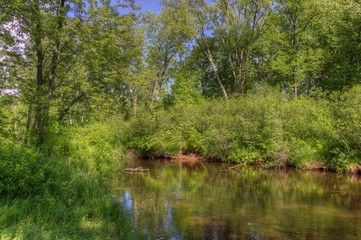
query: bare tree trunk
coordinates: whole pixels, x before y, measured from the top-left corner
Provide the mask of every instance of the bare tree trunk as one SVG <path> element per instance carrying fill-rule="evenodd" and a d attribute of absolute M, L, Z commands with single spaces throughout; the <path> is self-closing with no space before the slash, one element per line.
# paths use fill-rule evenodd
<path fill-rule="evenodd" d="M 229 103 L 228 96 L 228 95 L 225 88 L 224 87 L 218 73 L 218 70 L 214 62 L 211 52 L 209 48 L 207 48 L 206 53 L 208 59 L 211 65 L 211 67 L 215 75 L 217 81 L 221 89 L 225 100 L 228 106 Z"/>
<path fill-rule="evenodd" d="M 26 123 L 26 129 L 24 143 L 27 144 L 29 140 L 30 129 L 31 125 L 32 115 L 32 104 L 30 104 L 27 112 Z"/>
<path fill-rule="evenodd" d="M 133 106 L 133 117 L 136 117 L 137 113 L 137 99 L 138 101 L 136 93 L 134 93 Z"/>
<path fill-rule="evenodd" d="M 154 101 L 157 96 L 159 92 L 159 82 L 160 81 L 156 80 L 153 90 L 152 95 L 150 106 L 149 106 L 151 110 L 153 107 Z"/>
<path fill-rule="evenodd" d="M 15 114 L 15 120 L 14 118 L 13 128 L 15 136 L 18 136 L 17 122 L 16 118 L 17 118 L 16 110 L 17 106 L 15 105 L 14 105 L 12 110 Z"/>
<path fill-rule="evenodd" d="M 242 95 L 246 94 L 246 85 L 248 78 L 247 79 L 248 71 L 248 62 L 252 53 L 251 49 L 250 51 L 249 49 L 246 54 L 244 55 L 246 55 L 243 59 L 242 67 L 241 73 L 242 71 L 240 91 Z"/>

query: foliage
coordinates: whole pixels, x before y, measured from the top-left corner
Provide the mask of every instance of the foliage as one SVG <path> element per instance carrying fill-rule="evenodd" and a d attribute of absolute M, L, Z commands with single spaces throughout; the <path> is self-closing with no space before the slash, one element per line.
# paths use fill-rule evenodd
<path fill-rule="evenodd" d="M 100 238 L 137 239 L 141 238 L 132 228 L 121 207 L 102 187 L 106 184 L 105 180 L 110 181 L 110 177 L 106 179 L 109 169 L 104 169 L 93 166 L 94 162 L 86 157 L 87 152 L 83 151 L 85 155 L 82 159 L 84 166 L 79 167 L 81 161 L 77 162 L 70 157 L 80 157 L 81 153 L 78 149 L 66 159 L 63 152 L 54 153 L 51 157 L 34 149 L 4 141 L 0 147 L 0 169 L 2 173 L 0 177 L 0 207 L 1 214 L 0 219 L 1 230 L 0 236 L 6 238 L 36 239 L 43 238 L 49 239 L 58 238 L 68 239 L 73 238 L 79 239 Z M 97 136 L 87 135 L 87 144 L 102 139 Z M 112 162 L 106 159 L 104 163 L 110 168 L 117 166 L 114 157 Z M 87 174 L 94 169 L 98 171 L 97 174 Z M 103 144 L 110 139 L 103 139 Z M 98 155 L 104 156 L 103 152 Z M 102 184 L 98 184 L 100 179 Z"/>
<path fill-rule="evenodd" d="M 131 120 L 123 132 L 126 147 L 131 149 L 141 156 L 151 157 L 176 155 L 180 152 L 189 153 L 196 153 L 208 160 L 212 159 L 253 164 L 259 164 L 270 167 L 285 166 L 292 166 L 302 168 L 313 164 L 318 165 L 326 164 L 335 171 L 348 171 L 349 164 L 359 164 L 358 157 L 360 152 L 358 127 L 356 126 L 360 118 L 358 96 L 359 87 L 337 96 L 343 100 L 335 102 L 322 98 L 318 99 L 303 97 L 295 101 L 287 99 L 287 95 L 279 94 L 274 94 L 272 88 L 262 94 L 250 94 L 240 98 L 231 99 L 228 107 L 226 103 L 217 100 L 202 102 L 195 104 L 176 104 L 166 110 L 158 110 L 152 114 L 145 112 L 140 116 Z"/>
<path fill-rule="evenodd" d="M 361 111 L 360 113 L 361 100 L 360 96 L 361 90 L 359 85 L 339 95 L 335 94 L 333 97 L 333 114 L 335 117 L 333 124 L 337 130 L 337 136 L 330 144 L 327 155 L 331 161 L 331 164 L 334 169 L 342 171 L 346 171 L 349 165 L 353 163 L 356 164 L 360 164 L 360 154 L 361 144 L 360 146 L 361 135 L 359 127 L 359 123 L 361 119 Z"/>
<path fill-rule="evenodd" d="M 178 126 L 173 122 L 178 120 L 171 115 L 162 114 L 160 113 L 152 114 L 146 111 L 138 113 L 140 114 L 130 122 L 125 133 L 124 143 L 126 147 L 132 149 L 141 156 L 157 157 L 177 154 L 183 147 L 184 143 L 179 131 L 177 131 Z"/>
<path fill-rule="evenodd" d="M 83 126 L 66 127 L 60 126 L 54 123 L 48 132 L 47 141 L 41 150 L 46 153 L 51 157 L 62 158 L 66 157 L 71 167 L 87 173 L 93 179 L 103 184 L 107 184 L 122 167 L 122 160 L 126 155 L 125 150 L 121 143 L 123 139 L 112 130 L 114 124 L 103 122 L 105 123 L 94 123 Z M 118 125 L 122 123 L 122 121 L 117 121 Z"/>
<path fill-rule="evenodd" d="M 46 224 L 47 216 L 42 219 L 41 201 L 49 206 L 48 214 L 54 214 L 46 238 L 90 238 L 102 233 L 118 236 L 116 219 L 123 217 L 110 212 L 117 208 L 99 186 L 106 187 L 123 164 L 119 161 L 130 150 L 142 157 L 168 157 L 183 153 L 196 153 L 205 159 L 264 165 L 268 167 L 294 166 L 299 168 L 324 165 L 335 171 L 348 172 L 351 165 L 359 167 L 361 156 L 361 89 L 359 85 L 361 64 L 360 45 L 360 2 L 353 0 L 318 1 L 314 0 L 199 1 L 169 0 L 162 1 L 164 8 L 159 14 L 138 14 L 133 0 L 120 1 L 50 0 L 4 1 L 0 16 L 0 194 L 4 195 L 1 220 L 5 224 L 6 238 L 40 238 L 37 234 Z M 72 223 L 90 229 L 77 232 Z M 61 232 L 60 226 L 65 226 L 67 233 L 52 232 L 51 228 Z M 73 221 L 61 220 L 63 213 Z M 65 225 L 54 226 L 58 220 Z M 19 231 L 29 226 L 29 231 Z"/>
<path fill-rule="evenodd" d="M 2 23 L 0 27 L 0 57 L 2 61 L 0 68 L 0 98 L 4 98 L 2 91 L 12 89 L 19 93 L 12 106 L 17 108 L 17 115 L 10 116 L 9 102 L 1 100 L 0 104 L 7 107 L 0 113 L 6 124 L 0 131 L 27 143 L 36 143 L 41 147 L 46 141 L 45 136 L 53 123 L 75 125 L 103 119 L 111 115 L 121 115 L 127 118 L 137 115 L 138 109 L 155 111 L 160 105 L 191 104 L 223 96 L 226 102 L 231 98 L 237 98 L 249 92 L 261 94 L 261 89 L 276 86 L 272 91 L 296 97 L 311 96 L 313 89 L 327 90 L 326 95 L 357 85 L 360 73 L 359 28 L 360 18 L 357 12 L 361 4 L 356 0 L 338 1 L 291 0 L 223 1 L 186 1 L 182 0 L 162 1 L 163 9 L 159 13 L 138 14 L 132 0 L 120 2 L 108 1 L 63 0 L 59 1 L 22 1 L 6 1 L 1 16 Z M 17 130 L 14 123 L 21 123 Z"/>
<path fill-rule="evenodd" d="M 36 151 L 32 149 L 22 148 L 16 145 L 8 143 L 5 140 L 2 144 L 0 154 L 0 169 L 2 173 L 0 177 L 0 193 L 6 195 L 18 196 L 25 197 L 31 195 L 43 194 L 46 190 L 58 192 L 60 187 L 59 182 L 53 182 L 57 178 L 64 178 L 68 174 L 61 170 L 59 166 L 51 164 L 46 158 Z"/>

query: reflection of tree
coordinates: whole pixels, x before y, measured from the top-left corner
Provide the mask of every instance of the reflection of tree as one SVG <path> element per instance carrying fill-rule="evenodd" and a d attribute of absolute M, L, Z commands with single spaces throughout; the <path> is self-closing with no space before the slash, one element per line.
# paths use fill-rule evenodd
<path fill-rule="evenodd" d="M 350 238 L 356 233 L 361 234 L 361 226 L 356 225 L 361 221 L 361 210 L 360 195 L 361 185 L 360 181 L 350 181 L 348 177 L 329 174 L 308 172 L 259 170 L 251 168 L 243 168 L 238 172 L 233 171 L 221 172 L 219 166 L 206 164 L 193 166 L 174 163 L 152 162 L 143 162 L 142 167 L 151 169 L 151 175 L 121 175 L 121 188 L 126 187 L 131 195 L 134 210 L 133 214 L 138 215 L 138 224 L 152 239 L 158 236 L 168 239 L 215 239 L 236 237 L 249 239 L 254 231 L 260 236 L 282 239 L 287 238 L 315 238 L 326 239 L 334 236 Z"/>

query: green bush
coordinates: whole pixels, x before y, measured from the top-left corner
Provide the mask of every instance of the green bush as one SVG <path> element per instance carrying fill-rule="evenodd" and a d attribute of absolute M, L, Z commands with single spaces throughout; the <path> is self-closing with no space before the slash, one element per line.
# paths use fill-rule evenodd
<path fill-rule="evenodd" d="M 276 94 L 269 91 L 262 95 L 252 94 L 230 100 L 228 105 L 223 101 L 217 99 L 206 101 L 201 101 L 195 104 L 183 103 L 178 103 L 164 110 L 155 111 L 151 113 L 144 111 L 130 121 L 122 131 L 125 146 L 141 156 L 149 157 L 175 155 L 180 151 L 187 153 L 196 153 L 207 159 L 255 164 L 261 164 L 269 167 L 290 166 L 303 168 L 311 163 L 328 165 L 332 169 L 338 171 L 347 171 L 347 167 L 354 163 L 359 164 L 361 152 L 361 129 L 358 125 L 361 121 L 361 87 L 357 87 L 349 91 L 326 98 L 324 95 L 318 98 L 312 97 L 300 97 L 296 100 L 289 100 L 282 94 Z"/>
<path fill-rule="evenodd" d="M 92 123 L 82 126 L 78 126 L 66 127 L 54 125 L 49 129 L 47 136 L 47 140 L 42 150 L 47 153 L 48 156 L 55 158 L 67 159 L 67 163 L 71 167 L 87 173 L 94 179 L 103 183 L 107 183 L 122 166 L 122 161 L 120 161 L 126 154 L 122 142 L 123 141 L 119 135 L 119 131 L 113 131 L 114 124 L 105 122 L 103 123 Z"/>
<path fill-rule="evenodd" d="M 186 145 L 182 136 L 182 132 L 180 130 L 179 120 L 172 115 L 172 113 L 167 114 L 163 111 L 151 114 L 150 112 L 143 111 L 135 118 L 131 120 L 127 130 L 124 145 L 133 150 L 138 155 L 144 157 L 158 157 L 178 154 Z"/>

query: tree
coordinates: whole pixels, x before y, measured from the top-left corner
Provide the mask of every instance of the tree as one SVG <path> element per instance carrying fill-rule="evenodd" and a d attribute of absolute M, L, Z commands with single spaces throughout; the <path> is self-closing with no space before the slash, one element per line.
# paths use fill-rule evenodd
<path fill-rule="evenodd" d="M 268 29 L 266 36 L 269 46 L 269 66 L 274 74 L 280 80 L 275 80 L 280 83 L 284 91 L 288 92 L 292 90 L 294 98 L 297 98 L 299 94 L 306 94 L 314 84 L 323 65 L 323 51 L 320 46 L 316 29 L 312 27 L 320 16 L 322 12 L 317 2 L 308 0 L 280 0 L 275 3 L 272 17 L 272 24 Z"/>
<path fill-rule="evenodd" d="M 189 6 L 193 15 L 193 25 L 195 26 L 196 34 L 195 42 L 196 42 L 198 47 L 203 53 L 206 57 L 208 61 L 209 65 L 212 70 L 216 80 L 225 100 L 228 105 L 228 94 L 224 85 L 224 81 L 221 77 L 219 72 L 219 68 L 214 57 L 214 54 L 212 50 L 214 50 L 214 42 L 212 38 L 207 36 L 207 31 L 209 31 L 208 25 L 209 21 L 209 10 L 210 12 L 209 5 L 203 0 L 199 1 L 190 1 Z"/>
<path fill-rule="evenodd" d="M 182 61 L 187 51 L 187 45 L 194 37 L 194 30 L 191 24 L 189 10 L 188 12 L 186 1 L 163 1 L 164 8 L 159 15 L 152 14 L 148 13 L 144 19 L 146 24 L 147 38 L 146 60 L 148 68 L 153 70 L 155 75 L 151 81 L 152 93 L 151 104 L 151 108 L 154 101 L 162 98 L 161 90 L 165 88 L 170 78 L 170 71 L 171 69 L 177 61 Z"/>
<path fill-rule="evenodd" d="M 132 11 L 128 14 L 121 14 L 119 8 L 125 6 L 119 5 L 112 5 L 110 1 L 94 3 L 89 7 L 86 21 L 82 27 L 80 37 L 80 47 L 79 51 L 82 52 L 81 63 L 86 74 L 86 88 L 81 91 L 87 96 L 87 113 L 97 112 L 97 115 L 124 114 L 129 114 L 130 104 L 130 99 L 134 94 L 133 84 L 134 76 L 141 61 L 144 36 L 137 27 L 137 17 Z"/>
<path fill-rule="evenodd" d="M 218 87 L 226 102 L 228 101 L 228 95 L 240 95 L 245 93 L 252 85 L 256 80 L 254 76 L 257 70 L 257 66 L 260 52 L 260 37 L 262 33 L 271 4 L 271 1 L 264 0 L 252 1 L 244 1 L 222 0 L 209 4 L 204 1 L 192 1 L 188 3 L 189 10 L 192 14 L 193 25 L 197 34 L 195 40 L 196 45 L 193 48 L 194 60 L 195 58 L 199 60 L 205 57 L 206 61 L 195 61 L 206 73 L 202 82 L 202 86 L 205 93 L 211 90 L 210 95 L 215 94 L 213 80 L 217 83 Z"/>
<path fill-rule="evenodd" d="M 210 19 L 212 24 L 213 34 L 215 41 L 219 42 L 218 46 L 222 49 L 222 56 L 227 64 L 231 74 L 230 76 L 225 76 L 226 79 L 232 79 L 233 84 L 231 84 L 234 94 L 244 94 L 248 89 L 247 83 L 257 79 L 252 79 L 252 71 L 256 71 L 255 66 L 256 59 L 259 59 L 259 41 L 266 22 L 266 18 L 271 5 L 271 1 L 265 0 L 250 1 L 248 0 L 241 1 L 229 0 L 221 0 L 212 5 L 211 15 Z"/>
<path fill-rule="evenodd" d="M 26 81 L 20 81 L 17 87 L 20 91 L 23 102 L 29 106 L 26 128 L 35 135 L 35 144 L 40 146 L 44 143 L 47 130 L 50 120 L 55 119 L 62 121 L 75 105 L 86 99 L 89 101 L 92 92 L 104 93 L 107 97 L 125 91 L 124 83 L 127 78 L 129 67 L 137 56 L 137 46 L 138 42 L 133 31 L 136 19 L 132 13 L 121 15 L 118 8 L 133 7 L 133 1 L 129 0 L 122 4 L 112 5 L 110 1 L 90 1 L 86 4 L 80 0 L 24 0 L 24 1 L 7 1 L 2 16 L 4 24 L 16 23 L 18 27 L 11 29 L 2 27 L 4 39 L 10 39 L 6 42 L 14 48 L 17 44 L 13 35 L 20 36 L 26 36 L 26 48 L 22 55 L 27 67 L 15 77 L 26 79 Z M 10 72 L 22 65 L 20 61 L 13 59 Z M 7 53 L 8 57 L 14 54 Z"/>
<path fill-rule="evenodd" d="M 322 1 L 325 14 L 322 17 L 321 22 L 322 26 L 318 28 L 322 35 L 323 39 L 322 46 L 326 53 L 325 56 L 325 63 L 322 70 L 322 76 L 317 83 L 322 88 L 329 91 L 338 90 L 351 87 L 360 83 L 361 71 L 361 17 L 358 15 L 361 10 L 361 5 L 359 1 L 351 0 L 346 1 Z"/>
<path fill-rule="evenodd" d="M 45 131 L 49 120 L 50 104 L 55 86 L 55 80 L 61 56 L 63 30 L 67 11 L 66 8 L 66 0 L 54 1 L 28 0 L 30 1 L 12 1 L 5 5 L 5 13 L 2 17 L 11 24 L 16 23 L 17 27 L 12 29 L 8 29 L 8 37 L 16 30 L 16 36 L 24 35 L 28 37 L 27 50 L 25 58 L 35 66 L 34 73 L 35 73 L 33 90 L 29 95 L 29 115 L 31 115 L 33 104 L 35 114 L 33 128 L 36 138 L 37 145 L 43 144 L 45 136 Z M 17 43 L 13 40 L 13 44 Z M 30 122 L 26 125 L 30 126 Z"/>

